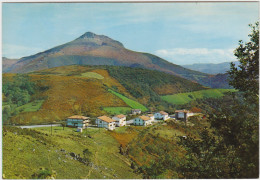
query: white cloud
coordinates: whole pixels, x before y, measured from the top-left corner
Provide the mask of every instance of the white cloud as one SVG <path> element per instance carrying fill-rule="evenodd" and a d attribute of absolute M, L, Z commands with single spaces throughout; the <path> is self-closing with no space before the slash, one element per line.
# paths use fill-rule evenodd
<path fill-rule="evenodd" d="M 8 44 L 3 44 L 2 49 L 2 55 L 3 57 L 12 58 L 19 58 L 32 55 L 38 53 L 45 50 L 42 50 L 44 49 L 33 47 L 35 48 L 29 47 L 16 45 Z"/>
<path fill-rule="evenodd" d="M 172 49 L 161 49 L 156 51 L 155 54 L 168 60 L 176 64 L 184 65 L 188 64 L 199 63 L 219 63 L 223 62 L 234 61 L 235 60 L 235 56 L 233 54 L 234 49 L 218 49 L 198 48 L 176 48 Z"/>

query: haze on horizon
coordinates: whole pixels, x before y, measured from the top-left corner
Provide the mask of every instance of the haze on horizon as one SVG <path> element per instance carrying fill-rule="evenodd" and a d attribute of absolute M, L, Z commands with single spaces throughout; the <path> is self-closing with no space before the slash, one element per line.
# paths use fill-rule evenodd
<path fill-rule="evenodd" d="M 191 2 L 187 3 L 2 3 L 2 56 L 9 58 L 19 58 L 35 54 L 76 39 L 83 34 L 88 31 L 101 35 L 105 35 L 122 43 L 128 49 L 141 52 L 148 52 L 159 56 L 173 63 L 183 65 L 197 63 L 218 63 L 232 61 L 236 60 L 232 52 L 238 45 L 240 39 L 247 41 L 250 30 L 248 24 L 254 24 L 258 19 L 258 2 L 226 2 L 198 3 Z"/>

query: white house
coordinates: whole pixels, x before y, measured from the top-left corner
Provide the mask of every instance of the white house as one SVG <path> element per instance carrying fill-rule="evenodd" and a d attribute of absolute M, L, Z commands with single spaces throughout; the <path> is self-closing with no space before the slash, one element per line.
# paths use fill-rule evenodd
<path fill-rule="evenodd" d="M 73 115 L 75 116 L 71 116 L 67 118 L 66 125 L 69 127 L 76 127 L 83 128 L 83 129 L 88 126 L 89 122 L 90 122 L 89 117 L 82 116 L 78 115 Z"/>
<path fill-rule="evenodd" d="M 155 112 L 154 117 L 157 119 L 161 119 L 166 120 L 170 118 L 168 114 L 169 113 L 163 112 L 165 111 L 161 111 L 156 113 Z"/>
<path fill-rule="evenodd" d="M 189 117 L 194 115 L 194 113 L 190 111 L 183 109 L 185 110 L 176 110 L 175 113 L 175 118 L 179 120 L 185 120 L 185 122 L 188 118 Z"/>
<path fill-rule="evenodd" d="M 132 114 L 134 115 L 141 114 L 141 110 L 139 109 L 132 109 Z"/>
<path fill-rule="evenodd" d="M 152 124 L 152 121 L 150 117 L 146 116 L 140 116 L 134 119 L 134 125 L 139 126 L 147 126 Z"/>
<path fill-rule="evenodd" d="M 116 126 L 120 127 L 121 126 L 126 126 L 126 116 L 122 114 L 120 114 L 115 116 L 111 119 L 113 119 L 117 122 L 115 122 Z"/>
<path fill-rule="evenodd" d="M 114 130 L 115 128 L 115 124 L 116 120 L 109 118 L 111 117 L 103 116 L 99 116 L 101 117 L 97 117 L 96 122 L 97 126 L 101 128 L 106 128 L 110 130 Z"/>
<path fill-rule="evenodd" d="M 154 114 L 149 114 L 146 116 L 150 117 L 151 121 L 154 122 L 155 120 Z"/>

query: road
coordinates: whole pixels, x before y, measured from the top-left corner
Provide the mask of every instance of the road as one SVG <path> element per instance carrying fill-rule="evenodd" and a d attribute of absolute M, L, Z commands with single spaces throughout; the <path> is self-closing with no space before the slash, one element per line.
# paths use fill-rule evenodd
<path fill-rule="evenodd" d="M 61 126 L 61 124 L 51 124 L 53 125 L 50 124 L 46 125 L 36 125 L 22 126 L 17 126 L 23 129 L 24 128 L 31 128 L 44 127 L 49 127 L 54 126 L 52 127 L 57 126 Z"/>

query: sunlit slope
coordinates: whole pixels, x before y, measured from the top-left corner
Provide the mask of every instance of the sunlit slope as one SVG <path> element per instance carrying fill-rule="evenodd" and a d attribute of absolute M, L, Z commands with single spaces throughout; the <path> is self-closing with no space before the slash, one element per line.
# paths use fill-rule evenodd
<path fill-rule="evenodd" d="M 193 100 L 205 98 L 218 98 L 224 96 L 224 93 L 229 92 L 234 92 L 237 90 L 231 89 L 209 89 L 207 90 L 203 90 L 186 93 L 181 93 L 170 95 L 161 96 L 162 99 L 172 104 L 173 104 L 177 105 L 184 104 L 188 103 Z"/>
<path fill-rule="evenodd" d="M 126 178 L 133 179 L 138 179 L 142 177 L 138 174 L 135 174 L 131 168 L 131 162 L 124 156 L 120 154 L 118 150 L 120 144 L 103 129 L 89 129 L 79 134 L 75 129 L 66 127 L 64 131 L 62 127 L 53 127 L 51 136 L 51 127 L 30 129 L 26 129 L 7 127 L 3 127 L 3 179 L 47 179 L 51 177 L 44 177 L 44 171 L 46 176 L 49 172 L 56 179 L 102 179 L 106 178 L 111 179 L 122 179 Z M 87 159 L 92 164 L 84 164 L 78 159 L 74 158 L 73 154 L 84 158 L 84 150 L 88 149 Z M 38 176 L 42 175 L 41 178 Z"/>
<path fill-rule="evenodd" d="M 142 111 L 146 111 L 151 108 L 156 108 L 159 106 L 163 106 L 167 108 L 166 102 L 161 99 L 160 95 L 170 94 L 194 91 L 206 88 L 201 85 L 187 80 L 180 77 L 161 72 L 138 68 L 134 68 L 111 66 L 83 66 L 73 65 L 71 66 L 63 66 L 29 73 L 30 78 L 36 85 L 36 92 L 32 97 L 29 103 L 17 108 L 18 113 L 10 118 L 10 123 L 19 124 L 36 124 L 64 120 L 69 116 L 76 114 L 80 114 L 94 117 L 106 114 L 115 114 L 122 111 L 124 113 L 128 112 L 133 108 L 141 109 Z M 16 74 L 3 74 L 3 78 L 8 81 Z M 4 100 L 3 105 L 9 105 Z"/>

